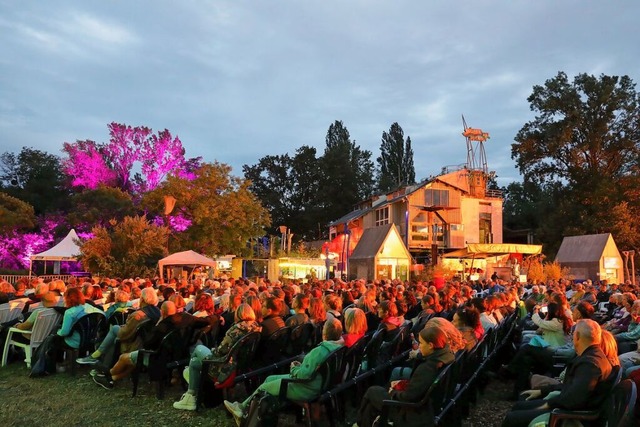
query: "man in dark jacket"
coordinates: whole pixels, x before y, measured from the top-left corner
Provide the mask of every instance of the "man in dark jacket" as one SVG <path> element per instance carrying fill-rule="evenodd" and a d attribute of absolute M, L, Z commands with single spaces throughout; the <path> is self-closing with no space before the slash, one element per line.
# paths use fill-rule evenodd
<path fill-rule="evenodd" d="M 448 345 L 446 334 L 440 329 L 436 327 L 429 327 L 422 330 L 419 335 L 419 352 L 426 358 L 413 371 L 409 380 L 393 381 L 389 390 L 379 386 L 373 386 L 368 389 L 364 396 L 359 409 L 357 427 L 370 427 L 382 410 L 382 401 L 389 399 L 411 402 L 418 402 L 423 398 L 443 367 L 453 362 L 455 358 Z M 404 427 L 427 426 L 433 425 L 433 412 L 430 405 L 426 405 L 423 411 L 402 412 L 391 415 L 395 425 L 400 425 Z"/>
<path fill-rule="evenodd" d="M 611 364 L 600 348 L 601 338 L 601 328 L 595 321 L 586 319 L 577 322 L 573 335 L 574 346 L 577 356 L 567 366 L 564 383 L 556 386 L 548 386 L 540 390 L 527 390 L 523 394 L 527 396 L 528 401 L 518 402 L 507 415 L 502 423 L 502 427 L 509 427 L 528 426 L 533 419 L 549 413 L 555 408 L 570 410 L 585 410 L 599 407 L 605 400 L 615 382 L 615 373 Z M 555 390 L 561 392 L 557 395 L 547 400 L 540 399 Z"/>

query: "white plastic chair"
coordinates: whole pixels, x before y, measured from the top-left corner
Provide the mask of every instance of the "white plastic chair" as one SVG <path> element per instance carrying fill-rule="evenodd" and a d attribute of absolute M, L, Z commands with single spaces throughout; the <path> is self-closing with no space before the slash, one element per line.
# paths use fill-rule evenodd
<path fill-rule="evenodd" d="M 29 307 L 28 312 L 30 313 L 34 311 L 36 309 L 41 307 L 42 305 L 42 303 L 40 302 L 35 302 L 29 305 Z"/>
<path fill-rule="evenodd" d="M 31 367 L 31 361 L 32 355 L 35 350 L 53 330 L 58 325 L 60 318 L 60 314 L 52 309 L 47 309 L 39 312 L 31 331 L 23 330 L 13 327 L 9 329 L 2 356 L 1 367 L 6 366 L 9 348 L 11 345 L 23 348 L 25 352 L 25 361 L 29 370 Z M 13 340 L 13 334 L 30 334 L 31 336 L 29 344 Z"/>
<path fill-rule="evenodd" d="M 10 300 L 8 303 L 0 305 L 0 323 L 8 322 L 13 320 L 20 316 L 24 307 L 24 302 L 19 301 L 15 302 Z"/>

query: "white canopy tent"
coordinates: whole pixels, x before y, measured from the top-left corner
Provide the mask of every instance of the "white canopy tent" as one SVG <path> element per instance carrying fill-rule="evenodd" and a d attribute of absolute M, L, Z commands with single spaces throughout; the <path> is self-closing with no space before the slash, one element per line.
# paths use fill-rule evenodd
<path fill-rule="evenodd" d="M 30 256 L 29 274 L 31 275 L 32 265 L 33 261 L 77 261 L 77 258 L 80 253 L 80 248 L 76 242 L 80 239 L 74 229 L 71 229 L 65 238 L 55 246 L 43 252 L 36 254 Z M 45 266 L 45 273 L 46 271 L 46 264 Z"/>
<path fill-rule="evenodd" d="M 164 266 L 205 266 L 216 267 L 216 261 L 212 259 L 191 250 L 172 254 L 158 261 L 158 265 L 161 279 L 163 278 Z"/>

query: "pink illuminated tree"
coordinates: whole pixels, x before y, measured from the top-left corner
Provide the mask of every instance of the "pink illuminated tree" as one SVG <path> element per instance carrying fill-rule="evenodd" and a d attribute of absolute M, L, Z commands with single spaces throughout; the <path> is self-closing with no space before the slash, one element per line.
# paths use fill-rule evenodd
<path fill-rule="evenodd" d="M 100 185 L 115 186 L 125 191 L 140 194 L 155 189 L 168 175 L 175 175 L 187 180 L 195 177 L 194 171 L 200 166 L 200 158 L 185 159 L 185 151 L 179 138 L 173 137 L 167 129 L 154 134 L 151 129 L 143 126 L 135 127 L 113 122 L 108 125 L 110 139 L 108 144 L 97 144 L 92 141 L 78 141 L 74 143 L 65 143 L 63 151 L 69 156 L 63 163 L 65 172 L 71 177 L 73 186 L 95 189 Z M 139 163 L 141 173 L 132 174 Z"/>
<path fill-rule="evenodd" d="M 68 158 L 62 161 L 62 166 L 66 175 L 71 176 L 71 185 L 74 187 L 81 187 L 94 190 L 101 185 L 112 186 L 116 183 L 116 176 L 107 161 L 105 146 L 90 140 L 79 141 L 73 143 L 64 142 L 63 147 L 63 151 L 67 154 Z"/>

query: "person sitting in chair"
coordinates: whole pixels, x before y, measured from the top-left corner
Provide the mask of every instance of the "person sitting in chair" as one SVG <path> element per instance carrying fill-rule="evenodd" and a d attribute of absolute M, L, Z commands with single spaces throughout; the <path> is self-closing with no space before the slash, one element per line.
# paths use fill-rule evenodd
<path fill-rule="evenodd" d="M 191 358 L 188 367 L 184 370 L 184 375 L 189 384 L 187 392 L 182 395 L 181 399 L 173 404 L 173 408 L 185 410 L 196 410 L 196 396 L 200 387 L 202 364 L 203 360 L 209 360 L 224 359 L 227 355 L 235 343 L 247 335 L 253 332 L 260 332 L 262 328 L 256 321 L 256 316 L 254 310 L 247 303 L 243 303 L 236 309 L 235 316 L 235 322 L 226 333 L 218 348 L 210 349 L 203 345 L 198 345 L 191 354 Z"/>
<path fill-rule="evenodd" d="M 446 333 L 440 328 L 427 326 L 419 334 L 419 350 L 424 359 L 412 372 L 409 380 L 392 381 L 390 389 L 379 386 L 373 386 L 368 389 L 364 396 L 358 411 L 357 422 L 353 427 L 371 427 L 373 423 L 382 410 L 382 401 L 390 399 L 408 402 L 417 402 L 421 400 L 436 378 L 443 367 L 450 364 L 455 360 L 455 356 L 450 349 Z M 398 413 L 393 420 L 395 425 L 400 425 L 404 427 L 433 425 L 433 416 L 430 405 L 426 405 L 424 411 L 406 412 Z"/>
<path fill-rule="evenodd" d="M 551 385 L 538 390 L 528 390 L 522 393 L 527 397 L 527 401 L 517 402 L 502 422 L 502 427 L 512 427 L 527 426 L 534 419 L 538 422 L 545 422 L 554 408 L 560 408 L 570 410 L 582 410 L 599 407 L 606 398 L 613 384 L 612 374 L 613 366 L 600 347 L 602 334 L 600 326 L 595 321 L 585 319 L 577 322 L 573 335 L 574 346 L 577 356 L 567 366 L 564 382 L 560 385 Z M 560 390 L 558 394 L 545 401 L 542 397 L 555 390 Z"/>
<path fill-rule="evenodd" d="M 233 415 L 239 426 L 246 413 L 252 399 L 258 392 L 263 391 L 273 396 L 278 396 L 282 380 L 286 378 L 311 379 L 311 381 L 302 383 L 290 383 L 287 389 L 287 398 L 293 400 L 307 400 L 319 395 L 322 382 L 322 378 L 318 375 L 313 377 L 319 365 L 324 362 L 331 353 L 345 344 L 342 338 L 342 323 L 337 319 L 326 319 L 323 328 L 323 341 L 319 344 L 305 356 L 302 362 L 296 361 L 291 363 L 289 374 L 277 375 L 271 375 L 243 402 L 234 402 L 224 401 L 225 406 Z"/>

